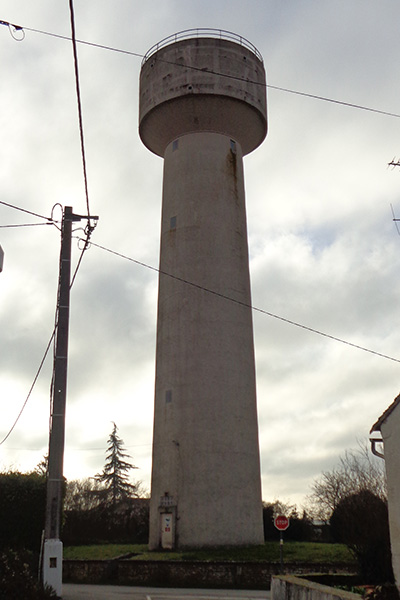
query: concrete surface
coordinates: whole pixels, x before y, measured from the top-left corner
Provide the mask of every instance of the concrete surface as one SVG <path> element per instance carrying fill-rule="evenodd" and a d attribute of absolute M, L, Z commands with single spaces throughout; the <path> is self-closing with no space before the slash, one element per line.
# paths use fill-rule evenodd
<path fill-rule="evenodd" d="M 139 131 L 142 141 L 152 152 L 164 157 L 165 148 L 175 139 L 188 133 L 207 131 L 228 135 L 240 143 L 245 156 L 261 144 L 267 133 L 267 122 L 265 72 L 263 63 L 255 53 L 238 43 L 224 39 L 211 38 L 192 38 L 176 42 L 160 49 L 143 64 L 140 77 Z"/>
<path fill-rule="evenodd" d="M 160 269 L 197 285 L 191 286 L 182 281 L 160 274 L 157 337 L 153 464 L 150 509 L 150 549 L 156 549 L 160 542 L 160 511 L 172 514 L 172 527 L 176 527 L 175 547 L 263 544 L 263 534 L 254 355 L 246 221 L 242 152 L 238 143 L 232 150 L 230 137 L 209 132 L 185 135 L 179 138 L 177 146 L 169 145 L 165 153 Z M 221 298 L 218 293 L 234 298 L 238 303 Z M 207 293 L 201 287 L 213 290 L 216 294 Z"/>
<path fill-rule="evenodd" d="M 243 155 L 252 151 L 264 140 L 267 130 L 265 84 L 265 73 L 262 61 L 249 48 L 225 39 L 195 38 L 176 42 L 160 49 L 145 62 L 141 70 L 139 131 L 143 143 L 153 152 L 164 157 L 164 176 L 157 331 L 155 407 L 150 515 L 150 549 L 263 544 L 263 532 L 253 336 L 243 168 Z"/>
<path fill-rule="evenodd" d="M 272 576 L 271 587 L 271 596 L 272 600 L 360 600 L 360 595 L 336 588 L 331 587 L 310 581 L 292 575 Z"/>
<path fill-rule="evenodd" d="M 225 590 L 189 589 L 179 589 L 151 588 L 99 585 L 89 585 L 63 584 L 63 600 L 256 600 L 270 600 L 272 594 L 268 591 Z"/>

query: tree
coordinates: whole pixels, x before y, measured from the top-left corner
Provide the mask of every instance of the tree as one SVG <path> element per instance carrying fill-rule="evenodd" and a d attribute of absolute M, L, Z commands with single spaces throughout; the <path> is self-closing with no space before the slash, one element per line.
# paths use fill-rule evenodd
<path fill-rule="evenodd" d="M 113 422 L 113 429 L 108 439 L 105 465 L 102 471 L 93 478 L 68 481 L 64 505 L 64 523 L 62 537 L 64 543 L 72 545 L 86 543 L 112 542 L 117 543 L 147 543 L 148 537 L 149 501 L 145 496 L 149 495 L 140 481 L 129 483 L 129 470 L 137 468 L 128 461 L 129 456 L 124 450 L 123 441 L 118 435 L 117 425 Z"/>
<path fill-rule="evenodd" d="M 393 582 L 393 574 L 392 570 L 387 503 L 370 491 L 365 489 L 350 495 L 340 500 L 331 517 L 330 522 L 332 535 L 335 541 L 345 543 L 352 551 L 358 561 L 359 569 L 364 583 L 375 584 Z"/>
<path fill-rule="evenodd" d="M 68 481 L 64 507 L 64 521 L 62 533 L 62 541 L 67 545 L 92 544 L 107 542 L 112 543 L 148 543 L 149 499 L 144 497 L 132 497 L 118 502 L 115 508 L 110 504 L 105 506 L 99 494 L 104 488 L 104 484 L 97 481 L 92 478 Z M 140 482 L 136 484 L 138 494 L 142 488 Z"/>
<path fill-rule="evenodd" d="M 44 520 L 46 497 L 46 478 L 34 472 L 30 473 L 21 473 L 17 471 L 0 472 L 0 548 L 8 548 L 17 549 L 22 548 L 37 551 L 39 550 Z"/>
<path fill-rule="evenodd" d="M 339 465 L 331 471 L 323 473 L 312 485 L 312 493 L 308 498 L 314 516 L 330 523 L 331 534 L 336 540 L 345 543 L 354 554 L 358 562 L 360 574 L 366 583 L 386 582 L 392 578 L 391 568 L 386 486 L 384 464 L 369 453 L 368 445 L 364 443 L 356 450 L 345 451 L 344 456 L 340 458 Z"/>
<path fill-rule="evenodd" d="M 72 480 L 67 482 L 66 487 L 66 492 L 64 500 L 64 511 L 89 511 L 98 507 L 100 503 L 99 493 L 101 493 L 104 488 L 104 484 L 92 477 L 78 480 Z"/>
<path fill-rule="evenodd" d="M 34 470 L 34 472 L 41 476 L 45 477 L 47 476 L 48 464 L 48 456 L 47 454 L 43 456 L 41 460 L 37 465 Z"/>
<path fill-rule="evenodd" d="M 125 459 L 132 457 L 124 451 L 123 445 L 123 441 L 117 434 L 118 429 L 115 423 L 113 423 L 113 429 L 108 439 L 107 455 L 105 465 L 102 472 L 95 476 L 95 480 L 100 483 L 104 484 L 104 487 L 97 492 L 103 506 L 110 507 L 115 510 L 117 505 L 120 501 L 125 500 L 137 495 L 137 485 L 129 483 L 129 472 L 133 469 L 137 468 Z"/>
<path fill-rule="evenodd" d="M 296 505 L 294 505 L 275 500 L 273 503 L 269 502 L 263 502 L 263 513 L 264 539 L 267 541 L 280 539 L 280 533 L 276 528 L 274 524 L 275 516 L 283 515 L 289 518 L 290 524 L 289 528 L 285 532 L 285 538 L 289 540 L 300 541 L 307 541 L 311 540 L 313 534 L 312 523 L 304 509 L 300 518 Z"/>
<path fill-rule="evenodd" d="M 384 463 L 372 456 L 366 443 L 359 445 L 358 450 L 348 450 L 339 460 L 339 465 L 330 471 L 323 472 L 321 476 L 311 485 L 312 491 L 308 498 L 309 510 L 314 517 L 324 521 L 328 521 L 341 500 L 353 494 L 367 490 L 385 502 L 387 498 Z"/>

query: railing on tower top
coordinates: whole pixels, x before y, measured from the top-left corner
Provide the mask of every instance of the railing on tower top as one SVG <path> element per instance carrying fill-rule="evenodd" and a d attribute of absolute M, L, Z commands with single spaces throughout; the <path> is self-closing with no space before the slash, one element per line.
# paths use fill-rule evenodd
<path fill-rule="evenodd" d="M 203 38 L 210 38 L 230 40 L 240 45 L 245 47 L 255 54 L 258 59 L 263 62 L 262 56 L 258 49 L 249 41 L 245 38 L 237 34 L 224 30 L 209 28 L 197 28 L 193 29 L 189 29 L 178 32 L 167 37 L 151 47 L 146 53 L 143 58 L 142 65 L 155 53 L 162 48 L 178 41 L 202 37 Z"/>

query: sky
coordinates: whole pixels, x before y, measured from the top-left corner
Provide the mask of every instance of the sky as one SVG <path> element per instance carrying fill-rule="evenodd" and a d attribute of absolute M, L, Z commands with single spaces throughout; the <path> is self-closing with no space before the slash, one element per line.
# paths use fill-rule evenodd
<path fill-rule="evenodd" d="M 250 40 L 261 51 L 266 69 L 269 133 L 263 144 L 244 159 L 252 296 L 254 328 L 263 499 L 288 501 L 302 505 L 316 477 L 335 466 L 343 452 L 367 438 L 372 425 L 400 391 L 400 277 L 400 237 L 391 211 L 400 218 L 400 168 L 388 168 L 389 161 L 400 158 L 400 73 L 396 62 L 400 49 L 398 0 L 296 0 L 202 1 L 74 0 L 76 38 L 129 52 L 118 52 L 78 43 L 78 55 L 90 209 L 99 219 L 91 241 L 150 267 L 158 267 L 163 160 L 146 149 L 138 136 L 138 84 L 142 56 L 155 43 L 180 30 L 206 27 L 232 31 Z M 150 487 L 157 290 L 157 272 L 92 245 L 84 256 L 71 292 L 69 367 L 66 425 L 65 476 L 70 479 L 94 476 L 104 465 L 107 439 L 114 421 L 135 466 L 134 477 Z M 0 201 L 58 220 L 63 206 L 72 206 L 75 213 L 86 214 L 71 41 L 44 34 L 71 35 L 68 0 L 0 0 L 0 20 L 24 27 L 12 37 L 7 26 L 0 26 Z M 0 242 L 5 254 L 0 281 L 0 439 L 7 435 L 27 398 L 54 327 L 60 240 L 59 229 L 39 218 L 0 204 Z M 0 449 L 0 469 L 32 470 L 47 452 L 52 362 L 51 350 L 19 421 Z M 74 232 L 72 259 L 74 269 L 80 256 L 82 230 Z M 29 223 L 41 224 L 28 227 L 3 227 Z"/>

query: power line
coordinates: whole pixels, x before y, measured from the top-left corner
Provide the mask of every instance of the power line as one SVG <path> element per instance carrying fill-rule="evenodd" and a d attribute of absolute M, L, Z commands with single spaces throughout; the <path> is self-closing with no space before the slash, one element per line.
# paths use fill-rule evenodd
<path fill-rule="evenodd" d="M 208 73 L 237 80 L 256 85 L 260 85 L 270 89 L 322 101 L 344 106 L 356 109 L 396 118 L 400 118 L 400 114 L 352 103 L 331 98 L 324 96 L 304 92 L 270 84 L 265 84 L 258 81 L 247 80 L 242 78 L 211 70 L 207 70 Z M 84 40 L 75 39 L 76 43 L 78 43 L 110 51 L 138 57 L 143 59 L 145 56 L 144 54 L 125 50 L 110 46 L 95 43 Z M 1 24 L 13 27 L 18 31 L 24 30 L 48 36 L 71 41 L 71 37 L 65 36 L 42 30 L 14 25 L 6 21 L 0 21 Z M 190 65 L 177 63 L 170 61 L 166 61 L 162 59 L 157 59 L 174 65 L 195 70 L 200 70 Z"/>
<path fill-rule="evenodd" d="M 332 335 L 328 334 L 316 329 L 299 323 L 287 318 L 283 317 L 241 301 L 211 289 L 205 287 L 180 277 L 164 271 L 160 269 L 137 260 L 98 244 L 92 242 L 91 245 L 124 259 L 168 277 L 179 281 L 185 284 L 214 295 L 252 310 L 289 324 L 332 340 L 369 353 L 395 362 L 400 363 L 400 359 L 395 358 L 390 356 L 367 348 Z"/>
<path fill-rule="evenodd" d="M 56 221 L 51 217 L 47 217 L 43 215 L 36 213 L 15 205 L 5 202 L 0 200 L 0 204 L 16 210 L 19 211 L 32 215 L 50 222 L 53 223 L 58 222 L 60 221 Z"/>
<path fill-rule="evenodd" d="M 80 88 L 78 63 L 77 46 L 75 32 L 75 21 L 73 4 L 73 0 L 69 0 L 70 14 L 72 40 L 74 63 L 74 69 L 77 101 L 80 138 L 82 160 L 84 181 L 86 202 L 87 207 L 88 219 L 90 223 L 89 195 L 88 190 L 87 168 L 86 165 L 86 157 L 84 140 L 83 123 L 82 109 Z"/>
<path fill-rule="evenodd" d="M 178 63 L 175 62 L 157 58 L 160 62 L 164 62 L 175 66 L 187 68 L 193 70 L 204 72 L 226 78 L 244 82 L 244 83 L 256 85 L 279 91 L 319 100 L 353 108 L 366 111 L 393 117 L 400 118 L 400 114 L 390 112 L 343 101 L 338 100 L 323 96 L 303 92 L 269 84 L 254 80 L 250 80 L 237 76 L 219 72 L 214 70 L 204 69 L 190 65 Z"/>
<path fill-rule="evenodd" d="M 19 413 L 12 426 L 4 438 L 0 442 L 0 446 L 8 439 L 18 422 L 28 402 L 42 369 L 52 343 L 55 337 L 58 325 L 58 313 L 56 309 L 55 324 L 51 336 L 37 371 L 30 389 Z M 83 247 L 73 276 L 70 285 L 70 289 L 72 288 L 84 254 L 88 247 L 91 234 L 95 227 L 87 225 L 86 230 L 86 238 L 84 241 L 84 247 Z M 54 382 L 54 365 L 50 388 L 52 389 Z M 58 289 L 57 298 L 57 309 L 58 307 L 58 301 L 59 291 Z M 19 207 L 12 207 L 22 211 Z M 96 219 L 98 217 L 92 217 Z M 60 256 L 60 262 L 61 260 L 61 254 Z M 52 208 L 54 209 L 56 205 Z"/>
<path fill-rule="evenodd" d="M 83 452 L 104 451 L 104 447 L 84 448 L 70 447 L 67 445 L 69 451 L 78 452 Z M 18 451 L 33 452 L 38 452 L 43 450 L 43 447 L 41 448 L 8 447 L 8 450 Z M 152 446 L 152 443 L 146 443 L 144 444 L 126 445 L 125 448 L 133 448 L 148 447 Z"/>
<path fill-rule="evenodd" d="M 26 398 L 19 413 L 12 426 L 4 438 L 0 442 L 1 446 L 8 438 L 11 434 L 18 422 L 26 406 L 34 388 L 39 376 L 45 361 L 54 337 L 55 336 L 56 328 L 54 329 L 51 336 L 42 359 L 39 366 L 30 389 Z"/>
<path fill-rule="evenodd" d="M 394 113 L 373 108 L 334 99 L 327 97 L 312 94 L 298 91 L 290 89 L 267 84 L 267 88 L 273 89 L 296 95 L 310 98 L 336 104 L 348 107 L 370 112 L 393 117 L 400 118 L 400 114 Z"/>
<path fill-rule="evenodd" d="M 86 236 L 86 240 L 80 240 L 84 242 L 84 245 L 81 251 L 80 258 L 79 256 L 78 262 L 73 275 L 71 281 L 70 287 L 72 288 L 78 271 L 80 267 L 84 254 L 86 251 L 90 246 L 91 245 L 90 238 L 97 224 L 97 222 L 92 226 L 88 224 L 85 229 Z M 97 216 L 96 219 L 98 218 Z"/>
<path fill-rule="evenodd" d="M 42 226 L 53 225 L 53 223 L 49 222 L 47 223 L 32 223 L 18 224 L 0 225 L 0 228 L 16 228 L 23 227 Z"/>
<path fill-rule="evenodd" d="M 264 309 L 259 308 L 198 284 L 172 274 L 133 258 L 96 243 L 90 242 L 86 239 L 78 238 L 86 244 L 82 254 L 89 246 L 93 246 L 128 261 L 168 277 L 195 288 L 250 309 L 254 311 L 321 336 L 357 349 L 400 364 L 400 359 L 395 358 L 348 341 L 302 324 L 278 315 Z M 14 423 L 8 433 L 0 442 L 0 446 L 6 441 L 14 429 L 29 399 L 38 378 L 56 331 L 55 327 L 36 375 L 27 397 Z"/>
<path fill-rule="evenodd" d="M 89 46 L 110 51 L 124 54 L 134 56 L 140 58 L 145 58 L 143 54 L 121 49 L 116 48 L 111 46 L 89 42 L 84 40 L 76 39 L 76 42 L 80 44 Z M 30 28 L 24 27 L 25 30 L 53 37 L 64 40 L 71 41 L 70 37 L 41 30 Z M 1 20 L 0 24 L 2 24 Z"/>

